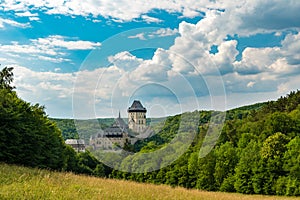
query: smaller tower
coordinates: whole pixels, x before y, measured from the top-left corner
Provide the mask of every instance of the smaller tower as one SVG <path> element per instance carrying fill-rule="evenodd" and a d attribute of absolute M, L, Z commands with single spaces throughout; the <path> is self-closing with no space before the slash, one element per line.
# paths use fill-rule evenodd
<path fill-rule="evenodd" d="M 137 133 L 143 133 L 146 129 L 147 128 L 146 123 L 146 114 L 147 110 L 143 106 L 139 100 L 134 100 L 134 101 L 127 111 L 128 111 L 128 125 L 131 130 Z"/>

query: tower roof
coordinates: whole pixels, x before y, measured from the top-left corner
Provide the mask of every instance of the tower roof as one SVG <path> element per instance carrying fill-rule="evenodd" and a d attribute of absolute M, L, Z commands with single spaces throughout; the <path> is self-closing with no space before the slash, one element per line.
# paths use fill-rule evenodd
<path fill-rule="evenodd" d="M 134 101 L 130 107 L 128 108 L 128 112 L 147 112 L 146 107 L 145 109 L 139 100 L 134 100 Z"/>

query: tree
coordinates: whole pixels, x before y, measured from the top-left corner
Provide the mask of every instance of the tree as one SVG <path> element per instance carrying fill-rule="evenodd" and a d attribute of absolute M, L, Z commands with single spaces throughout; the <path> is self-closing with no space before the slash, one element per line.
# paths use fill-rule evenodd
<path fill-rule="evenodd" d="M 284 169 L 288 174 L 289 172 L 289 176 L 296 178 L 300 180 L 300 137 L 298 136 L 293 139 L 287 144 L 287 150 L 284 155 Z"/>
<path fill-rule="evenodd" d="M 253 184 L 254 166 L 258 163 L 259 163 L 260 158 L 260 154 L 259 154 L 261 146 L 254 140 L 251 140 L 248 144 L 244 149 L 241 149 L 240 158 L 240 159 L 235 169 L 235 175 L 236 179 L 234 185 L 236 191 L 240 193 L 251 194 L 255 193 L 254 191 Z"/>
<path fill-rule="evenodd" d="M 221 145 L 220 147 L 215 150 L 216 160 L 216 162 L 214 176 L 217 188 L 218 187 L 220 187 L 225 179 L 233 175 L 235 166 L 236 165 L 238 160 L 237 157 L 235 149 L 232 144 L 233 143 L 227 142 L 226 143 Z"/>
<path fill-rule="evenodd" d="M 268 137 L 264 142 L 261 151 L 262 162 L 261 167 L 261 173 L 263 173 L 264 180 L 263 187 L 263 193 L 266 194 L 275 194 L 276 192 L 276 183 L 278 178 L 285 175 L 285 173 L 283 169 L 283 157 L 285 153 L 286 149 L 286 145 L 289 141 L 288 137 L 281 133 L 280 132 Z"/>
<path fill-rule="evenodd" d="M 11 90 L 15 88 L 15 87 L 10 85 L 13 81 L 13 67 L 4 67 L 0 72 L 0 89 L 7 89 Z"/>
<path fill-rule="evenodd" d="M 212 191 L 216 189 L 215 185 L 214 174 L 215 166 L 216 162 L 216 158 L 213 150 L 204 158 L 202 158 L 198 160 L 198 164 L 199 168 L 196 186 L 197 189 L 208 190 Z"/>

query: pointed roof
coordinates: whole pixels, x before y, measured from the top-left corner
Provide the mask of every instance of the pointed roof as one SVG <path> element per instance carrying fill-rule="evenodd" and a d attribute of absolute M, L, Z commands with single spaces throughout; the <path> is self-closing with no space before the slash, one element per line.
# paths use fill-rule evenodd
<path fill-rule="evenodd" d="M 119 110 L 119 114 L 118 118 L 115 119 L 114 122 L 111 127 L 117 127 L 122 130 L 126 130 L 128 128 L 126 123 L 125 122 L 121 117 L 120 111 Z"/>
<path fill-rule="evenodd" d="M 145 109 L 139 100 L 134 100 L 134 101 L 131 106 L 131 107 L 128 108 L 128 112 L 147 112 L 146 107 Z"/>

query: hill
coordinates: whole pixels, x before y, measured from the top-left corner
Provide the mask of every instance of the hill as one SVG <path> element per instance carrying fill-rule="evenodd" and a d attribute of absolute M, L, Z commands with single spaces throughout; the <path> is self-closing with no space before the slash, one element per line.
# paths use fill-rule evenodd
<path fill-rule="evenodd" d="M 140 182 L 147 182 L 161 184 L 167 184 L 175 187 L 180 186 L 187 188 L 194 188 L 202 190 L 245 193 L 248 194 L 256 194 L 300 196 L 300 91 L 297 91 L 280 98 L 276 101 L 272 101 L 261 104 L 257 104 L 231 110 L 226 112 L 226 120 L 223 127 L 219 125 L 213 125 L 212 132 L 207 135 L 208 123 L 213 112 L 209 111 L 196 111 L 175 116 L 168 117 L 161 130 L 154 136 L 136 145 L 137 152 L 136 155 L 128 156 L 120 165 L 125 169 L 134 169 L 138 166 L 143 166 L 143 170 L 155 166 L 160 165 L 160 169 L 156 171 L 145 173 L 130 174 L 114 170 L 110 177 L 132 180 Z M 139 159 L 145 153 L 156 151 L 160 149 L 164 149 L 178 133 L 179 128 L 188 130 L 195 124 L 200 125 L 193 141 L 185 153 L 169 166 L 161 167 L 170 157 L 159 157 L 159 162 L 153 163 Z M 205 140 L 212 141 L 210 135 L 219 135 L 218 139 L 212 150 L 204 157 L 198 157 Z M 189 115 L 190 121 L 184 124 L 180 122 L 182 115 Z M 170 152 L 174 152 L 182 146 L 176 144 L 176 148 L 170 149 Z"/>
<path fill-rule="evenodd" d="M 157 123 L 153 128 L 157 133 L 153 136 L 137 142 L 129 149 L 137 154 L 127 156 L 125 160 L 113 159 L 110 154 L 104 155 L 95 151 L 94 155 L 101 160 L 109 160 L 120 165 L 124 169 L 132 170 L 142 166 L 145 171 L 154 167 L 157 171 L 141 173 L 131 173 L 114 170 L 105 176 L 114 178 L 159 184 L 166 184 L 175 187 L 179 186 L 189 188 L 212 191 L 234 192 L 250 194 L 283 195 L 300 195 L 300 153 L 300 90 L 280 98 L 276 101 L 265 102 L 233 109 L 226 112 L 226 120 L 223 126 L 213 124 L 213 130 L 220 133 L 211 135 L 220 135 L 214 147 L 206 157 L 200 158 L 199 155 L 203 142 L 207 135 L 208 126 L 212 115 L 220 113 L 212 111 L 196 111 L 168 117 L 161 123 Z M 156 163 L 140 159 L 140 154 L 152 152 L 165 148 L 178 135 L 180 129 L 188 132 L 192 130 L 196 131 L 194 140 L 185 153 L 169 166 L 164 165 L 171 157 L 152 158 L 160 161 Z M 179 144 L 169 151 L 176 152 L 182 146 Z M 183 124 L 181 120 L 184 115 L 190 119 Z"/>
<path fill-rule="evenodd" d="M 224 200 L 233 200 L 237 199 L 242 200 L 258 200 L 262 199 L 277 200 L 293 200 L 297 198 L 289 197 L 276 197 L 256 195 L 246 195 L 215 192 L 209 192 L 194 190 L 189 190 L 181 188 L 173 188 L 169 186 L 146 184 L 137 183 L 126 181 L 108 179 L 104 179 L 86 176 L 81 176 L 70 173 L 61 173 L 50 171 L 16 166 L 14 165 L 0 164 L 0 199 L 75 199 L 130 199 L 161 199 L 183 199 Z"/>

